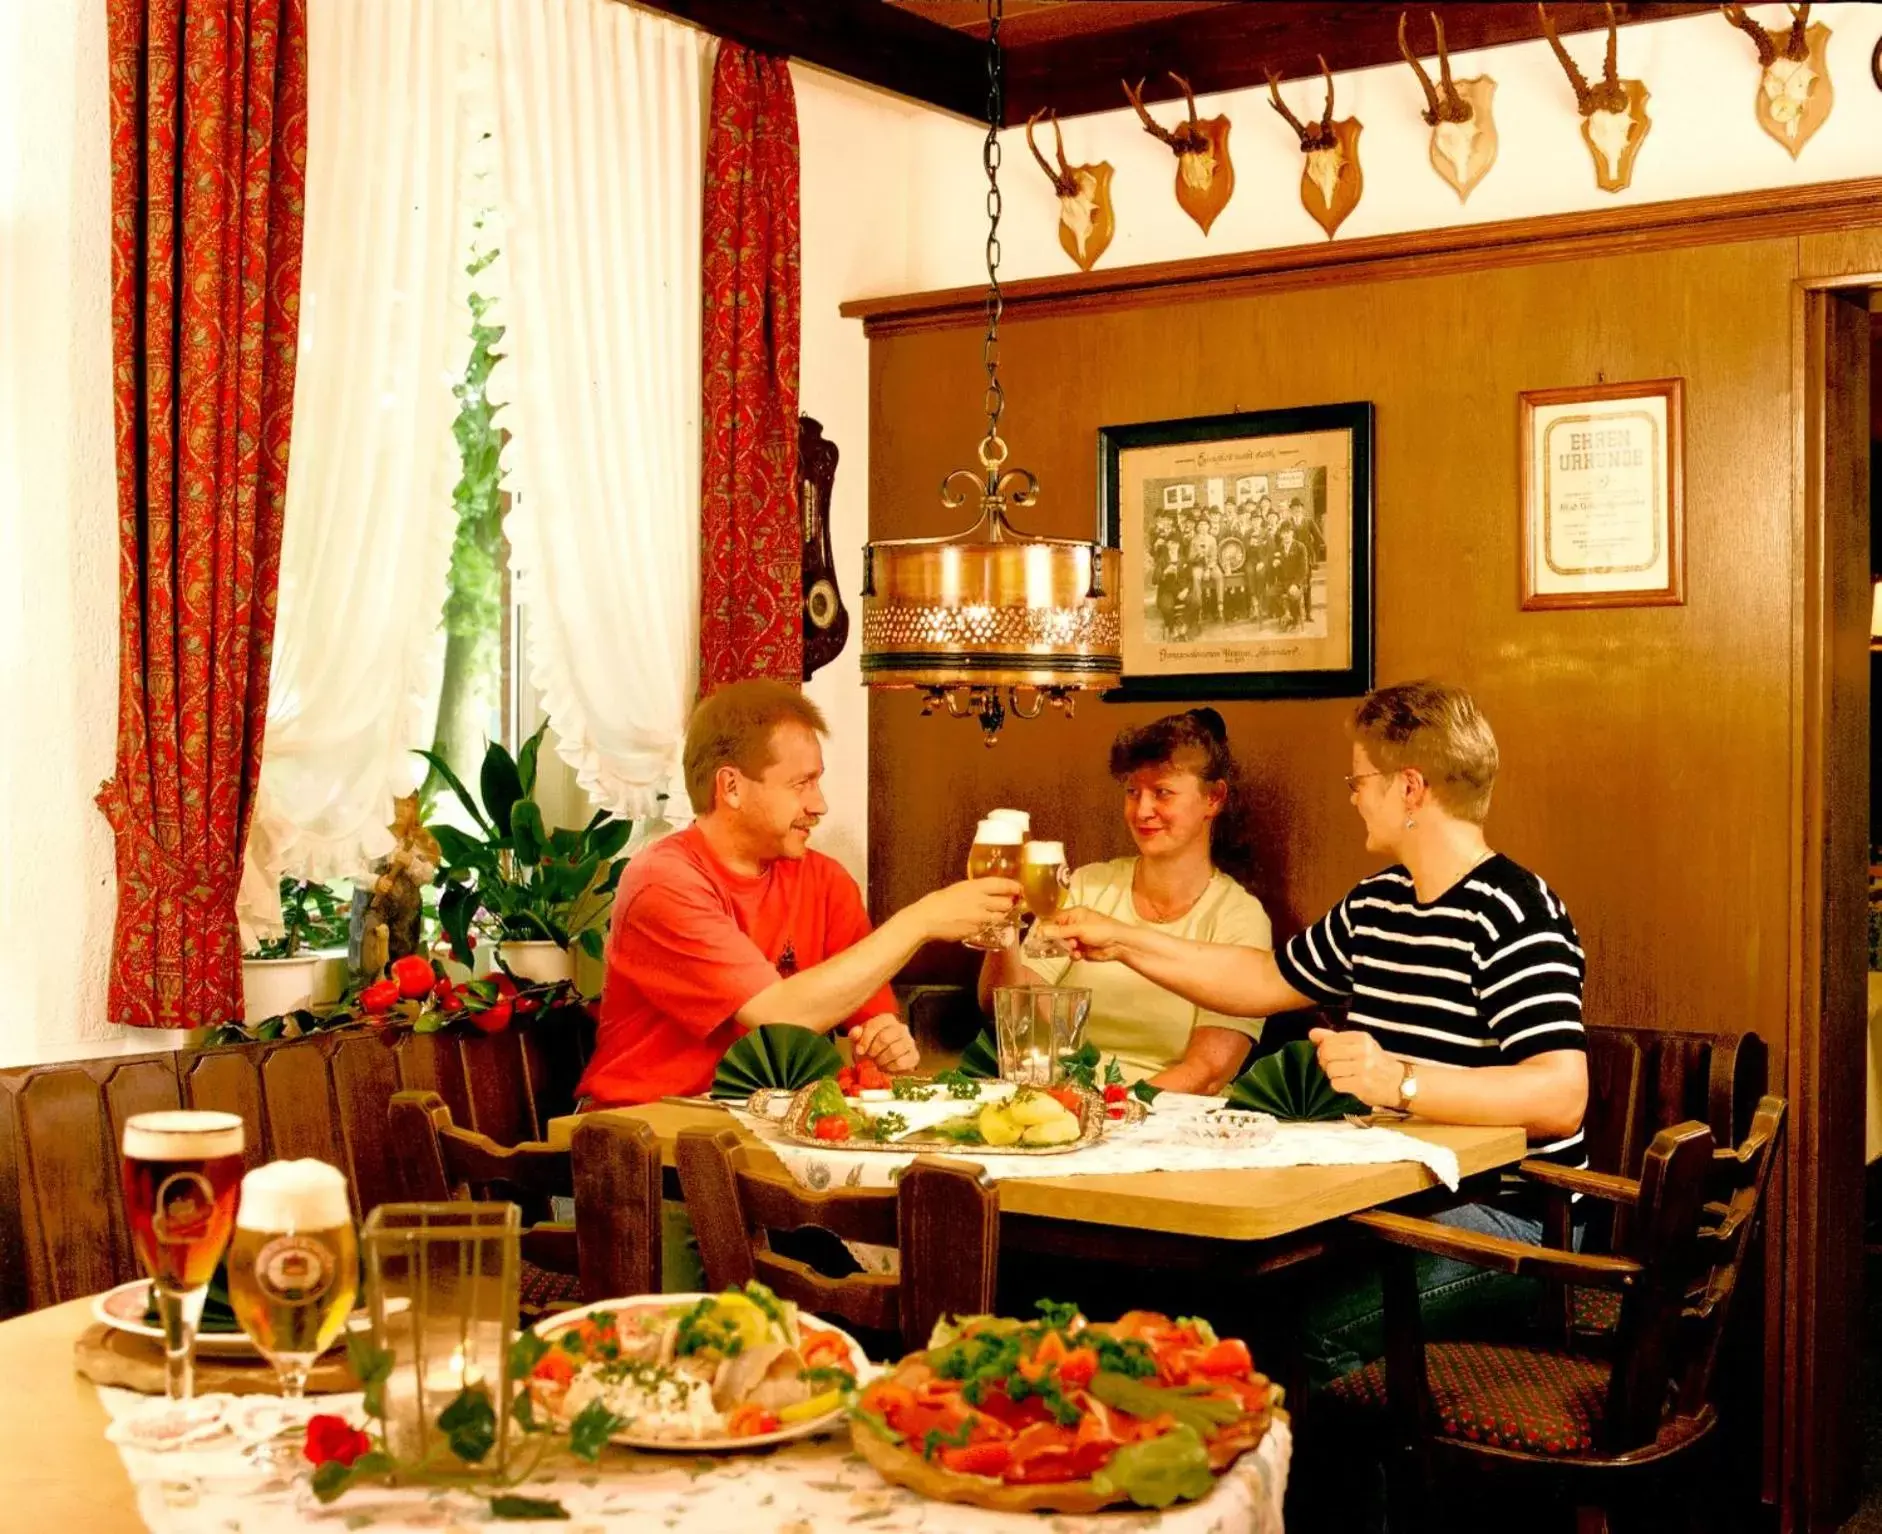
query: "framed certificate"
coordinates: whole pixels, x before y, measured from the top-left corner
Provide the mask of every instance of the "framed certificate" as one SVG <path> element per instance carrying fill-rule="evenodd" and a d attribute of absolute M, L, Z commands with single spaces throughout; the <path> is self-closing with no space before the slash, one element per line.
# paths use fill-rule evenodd
<path fill-rule="evenodd" d="M 1524 610 L 1684 604 L 1682 379 L 1663 380 L 1525 392 L 1520 397 L 1521 502 L 1521 605 Z"/>

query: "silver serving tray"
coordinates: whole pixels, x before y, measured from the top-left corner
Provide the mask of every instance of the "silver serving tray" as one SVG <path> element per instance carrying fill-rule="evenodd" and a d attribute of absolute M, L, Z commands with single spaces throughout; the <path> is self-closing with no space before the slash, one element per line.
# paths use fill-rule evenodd
<path fill-rule="evenodd" d="M 810 1099 L 816 1088 L 814 1084 L 793 1092 L 763 1091 L 752 1095 L 750 1112 L 774 1119 L 780 1138 L 790 1143 L 829 1150 L 949 1155 L 971 1160 L 980 1155 L 1054 1156 L 1080 1150 L 1098 1142 L 1111 1125 L 1141 1121 L 1145 1114 L 1145 1104 L 1134 1098 L 1126 1099 L 1124 1118 L 1109 1119 L 1102 1097 L 1079 1088 L 1081 1132 L 1076 1140 L 1049 1146 L 965 1144 L 920 1130 L 887 1142 L 851 1138 L 837 1142 L 818 1140 L 809 1127 Z M 897 1111 L 899 1100 L 849 1100 L 854 1107 L 869 1112 Z M 947 1099 L 961 1115 L 975 1110 L 978 1105 L 974 1099 Z M 928 1077 L 901 1077 L 897 1079 L 921 1085 L 936 1085 Z M 777 1099 L 789 1098 L 779 1119 Z M 946 1098 L 947 1087 L 937 1086 L 937 1099 Z"/>

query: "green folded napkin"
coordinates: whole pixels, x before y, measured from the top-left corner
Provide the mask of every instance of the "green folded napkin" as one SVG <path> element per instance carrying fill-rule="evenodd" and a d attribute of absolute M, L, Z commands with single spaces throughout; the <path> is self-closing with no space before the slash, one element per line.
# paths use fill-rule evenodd
<path fill-rule="evenodd" d="M 714 1098 L 743 1099 L 764 1088 L 794 1090 L 835 1074 L 842 1066 L 841 1055 L 826 1036 L 796 1025 L 763 1025 L 740 1038 L 727 1051 L 717 1069 L 709 1092 Z"/>
<path fill-rule="evenodd" d="M 966 1076 L 981 1079 L 998 1079 L 1000 1074 L 996 1045 L 990 1030 L 983 1030 L 963 1051 L 958 1068 Z"/>
<path fill-rule="evenodd" d="M 198 1332 L 208 1334 L 233 1334 L 242 1330 L 231 1307 L 225 1258 L 217 1267 L 209 1283 L 202 1316 L 198 1325 Z M 161 1323 L 153 1289 L 148 1292 L 144 1323 L 158 1327 Z"/>
<path fill-rule="evenodd" d="M 1228 1107 L 1267 1113 L 1282 1121 L 1312 1122 L 1334 1120 L 1349 1114 L 1367 1114 L 1370 1108 L 1354 1096 L 1337 1092 L 1319 1063 L 1313 1043 L 1299 1039 L 1262 1058 L 1231 1083 L 1227 1095 Z"/>

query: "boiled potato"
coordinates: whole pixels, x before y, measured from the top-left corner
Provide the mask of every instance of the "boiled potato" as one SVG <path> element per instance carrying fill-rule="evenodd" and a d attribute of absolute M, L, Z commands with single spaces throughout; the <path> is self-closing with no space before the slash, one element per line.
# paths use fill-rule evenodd
<path fill-rule="evenodd" d="M 1060 1116 L 1052 1120 L 1026 1128 L 1021 1138 L 1026 1145 L 1045 1146 L 1063 1144 L 1076 1140 L 1081 1132 L 1077 1119 L 1061 1110 Z"/>
<path fill-rule="evenodd" d="M 1064 1107 L 1054 1098 L 1044 1093 L 1030 1093 L 1014 1098 L 1006 1110 L 1016 1124 L 1027 1127 L 1048 1123 L 1062 1116 L 1068 1116 Z"/>
<path fill-rule="evenodd" d="M 1023 1126 L 1013 1120 L 1008 1109 L 991 1104 L 982 1110 L 979 1116 L 978 1125 L 982 1137 L 989 1146 L 999 1147 L 1012 1145 L 1020 1140 Z"/>

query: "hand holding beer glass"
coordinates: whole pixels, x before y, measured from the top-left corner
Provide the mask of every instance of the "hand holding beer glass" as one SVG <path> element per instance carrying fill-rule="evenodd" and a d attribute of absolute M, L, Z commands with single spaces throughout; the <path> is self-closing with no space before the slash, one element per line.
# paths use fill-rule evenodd
<path fill-rule="evenodd" d="M 122 1138 L 122 1183 L 133 1246 L 150 1279 L 164 1334 L 167 1397 L 171 1403 L 189 1402 L 193 1395 L 193 1350 L 208 1286 L 230 1237 L 242 1165 L 244 1127 L 241 1118 L 227 1113 L 183 1110 L 137 1114 L 126 1120 Z"/>
<path fill-rule="evenodd" d="M 1060 941 L 1042 934 L 1041 924 L 1051 919 L 1063 906 L 1069 892 L 1071 874 L 1062 843 L 1055 841 L 1028 841 L 1023 846 L 1020 878 L 1025 906 L 1036 919 L 1022 950 L 1028 958 L 1066 957 L 1071 951 Z"/>
<path fill-rule="evenodd" d="M 1026 833 L 1014 819 L 990 817 L 979 822 L 967 865 L 967 878 L 972 879 L 999 877 L 1018 881 L 1021 873 L 1021 851 Z M 1008 946 L 1016 936 L 1017 908 L 1012 916 L 987 926 L 963 940 L 967 946 L 983 950 L 999 950 Z M 1019 812 L 994 812 L 1010 817 Z"/>

